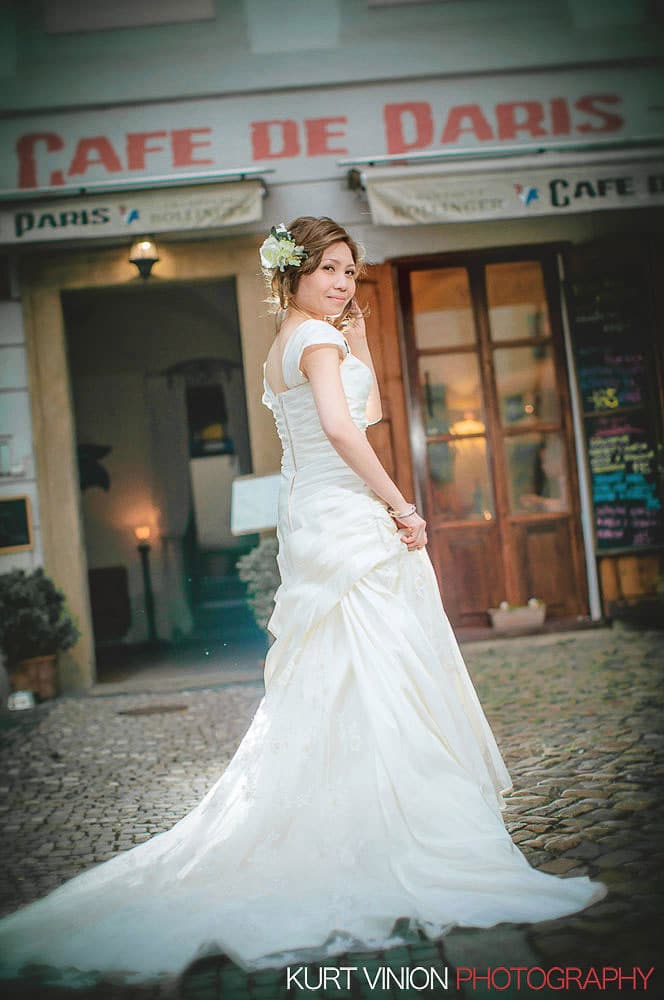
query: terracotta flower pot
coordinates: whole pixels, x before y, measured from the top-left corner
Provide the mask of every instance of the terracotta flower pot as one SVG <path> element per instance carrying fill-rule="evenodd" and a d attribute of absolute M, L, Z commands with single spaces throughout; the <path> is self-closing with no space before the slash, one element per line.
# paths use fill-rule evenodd
<path fill-rule="evenodd" d="M 10 681 L 12 690 L 30 690 L 37 694 L 40 700 L 45 700 L 56 697 L 58 693 L 57 672 L 56 668 L 57 654 L 27 658 L 19 661 L 16 667 L 10 671 Z"/>

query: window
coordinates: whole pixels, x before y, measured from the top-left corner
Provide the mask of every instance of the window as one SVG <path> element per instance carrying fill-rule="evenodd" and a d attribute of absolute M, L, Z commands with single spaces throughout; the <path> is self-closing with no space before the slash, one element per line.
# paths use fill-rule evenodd
<path fill-rule="evenodd" d="M 228 416 L 223 387 L 219 384 L 209 384 L 205 385 L 188 385 L 186 391 L 186 399 L 190 446 L 190 457 L 202 457 L 208 455 L 235 453 L 234 443 L 227 433 Z"/>
<path fill-rule="evenodd" d="M 83 3 L 79 0 L 48 0 L 44 5 L 44 22 L 47 33 L 54 34 L 73 32 L 98 31 L 136 27 L 148 27 L 167 24 L 216 19 L 214 0 L 169 0 L 116 0 L 112 3 Z"/>

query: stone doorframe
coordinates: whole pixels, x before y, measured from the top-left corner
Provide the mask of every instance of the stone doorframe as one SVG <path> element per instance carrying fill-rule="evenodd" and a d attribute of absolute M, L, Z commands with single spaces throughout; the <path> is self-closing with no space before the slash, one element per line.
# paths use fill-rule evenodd
<path fill-rule="evenodd" d="M 60 293 L 64 290 L 120 287 L 143 281 L 128 260 L 129 240 L 121 246 L 67 249 L 47 249 L 22 256 L 19 269 L 24 315 L 28 378 L 45 572 L 65 591 L 69 607 L 83 635 L 74 647 L 58 656 L 59 678 L 62 692 L 88 689 L 95 681 L 96 670 L 76 448 L 76 433 L 71 385 L 67 361 L 65 328 Z M 160 260 L 149 280 L 151 285 L 235 277 L 251 447 L 255 473 L 272 473 L 279 463 L 279 443 L 271 415 L 262 404 L 262 365 L 274 334 L 274 321 L 264 302 L 266 295 L 258 258 L 259 236 L 239 236 L 188 242 L 159 242 Z"/>

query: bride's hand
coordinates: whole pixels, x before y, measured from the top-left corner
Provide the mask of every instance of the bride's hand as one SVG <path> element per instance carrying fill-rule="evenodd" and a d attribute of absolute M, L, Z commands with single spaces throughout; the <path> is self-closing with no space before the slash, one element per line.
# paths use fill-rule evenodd
<path fill-rule="evenodd" d="M 409 550 L 425 548 L 428 540 L 426 530 L 426 522 L 416 511 L 406 517 L 393 517 L 397 524 L 408 529 L 405 534 L 401 536 L 401 540 L 406 544 Z"/>
<path fill-rule="evenodd" d="M 355 298 L 353 298 L 350 304 L 346 317 L 346 323 L 344 331 L 350 338 L 355 337 L 366 337 L 366 327 L 363 313 Z"/>

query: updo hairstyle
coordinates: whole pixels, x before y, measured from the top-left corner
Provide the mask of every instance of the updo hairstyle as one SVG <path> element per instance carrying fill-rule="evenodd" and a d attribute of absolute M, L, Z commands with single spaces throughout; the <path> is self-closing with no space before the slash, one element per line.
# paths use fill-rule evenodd
<path fill-rule="evenodd" d="M 292 221 L 287 227 L 297 245 L 302 245 L 308 256 L 297 266 L 289 265 L 282 271 L 277 267 L 264 270 L 269 292 L 268 302 L 274 312 L 278 314 L 287 309 L 289 302 L 296 294 L 301 276 L 313 273 L 318 268 L 325 252 L 334 243 L 345 242 L 350 249 L 356 269 L 356 280 L 361 277 L 364 271 L 364 251 L 342 226 L 328 217 L 301 216 Z M 346 323 L 351 304 L 349 301 L 341 315 L 331 320 L 334 326 L 341 329 Z"/>

